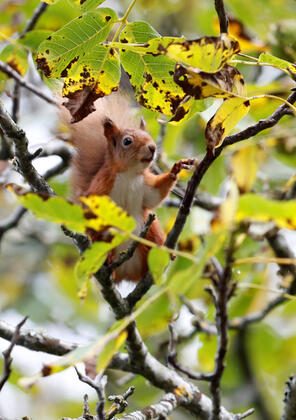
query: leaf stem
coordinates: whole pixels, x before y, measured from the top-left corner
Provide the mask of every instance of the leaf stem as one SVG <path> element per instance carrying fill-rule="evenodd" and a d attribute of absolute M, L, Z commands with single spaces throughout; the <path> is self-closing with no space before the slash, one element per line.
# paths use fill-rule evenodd
<path fill-rule="evenodd" d="M 119 22 L 120 24 L 115 33 L 112 39 L 112 42 L 116 40 L 118 37 L 122 29 L 127 22 L 127 19 L 129 15 L 137 0 L 132 0 L 123 16 L 123 17 L 118 20 L 118 24 Z"/>
<path fill-rule="evenodd" d="M 261 94 L 263 95 L 258 95 L 251 97 L 248 98 L 250 101 L 253 100 L 265 98 L 268 98 L 280 101 L 281 102 L 288 106 L 293 112 L 296 116 L 296 107 L 286 100 L 280 97 L 274 95 L 266 94 Z"/>

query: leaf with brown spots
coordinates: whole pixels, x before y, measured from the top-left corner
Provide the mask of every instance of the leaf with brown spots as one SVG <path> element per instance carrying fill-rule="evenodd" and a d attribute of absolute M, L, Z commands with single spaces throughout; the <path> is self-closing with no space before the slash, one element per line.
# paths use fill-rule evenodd
<path fill-rule="evenodd" d="M 109 94 L 118 88 L 120 77 L 120 63 L 118 53 L 114 50 L 102 45 L 97 45 L 91 52 L 84 55 L 82 59 L 75 61 L 71 67 L 71 71 L 67 72 L 68 77 L 64 80 L 63 95 L 69 99 L 65 105 L 69 110 L 72 116 L 72 122 L 79 121 L 95 110 L 93 103 L 98 98 Z"/>
<path fill-rule="evenodd" d="M 178 63 L 193 67 L 209 73 L 215 73 L 221 69 L 234 55 L 240 51 L 239 43 L 234 39 L 223 33 L 220 37 L 204 37 L 193 40 L 175 39 L 165 38 L 154 39 L 147 43 L 147 49 L 148 53 L 154 46 L 154 52 L 152 49 L 151 53 L 164 54 Z"/>
<path fill-rule="evenodd" d="M 88 12 L 70 22 L 59 30 L 54 33 L 45 41 L 41 43 L 36 60 L 38 68 L 48 77 L 53 78 L 64 78 L 63 96 L 70 98 L 67 106 L 71 113 L 74 121 L 79 121 L 94 110 L 93 105 L 94 100 L 98 98 L 109 94 L 118 87 L 120 76 L 120 67 L 118 55 L 113 49 L 100 44 L 101 42 L 106 40 L 117 17 L 112 9 L 102 8 L 95 11 Z"/>
<path fill-rule="evenodd" d="M 225 100 L 216 113 L 209 121 L 207 125 L 205 133 L 207 141 L 208 148 L 213 149 L 221 145 L 224 139 L 244 116 L 248 113 L 250 108 L 250 103 L 248 99 L 236 97 Z"/>
<path fill-rule="evenodd" d="M 226 64 L 218 73 L 209 73 L 198 71 L 197 69 L 190 67 L 185 67 L 181 65 L 177 65 L 175 70 L 174 77 L 175 82 L 181 87 L 185 93 L 197 99 L 201 99 L 210 97 L 227 98 L 239 95 L 240 96 L 245 96 L 245 86 L 243 77 L 237 69 Z"/>
<path fill-rule="evenodd" d="M 207 107 L 204 100 L 195 100 L 193 97 L 187 96 L 180 104 L 177 109 L 174 116 L 171 118 L 169 122 L 175 125 L 179 123 L 179 122 L 183 122 L 194 116 L 197 112 L 200 112 L 204 111 Z"/>
<path fill-rule="evenodd" d="M 14 45 L 10 44 L 12 45 L 8 45 L 1 51 L 0 56 L 0 60 L 5 62 L 6 63 L 18 73 L 23 76 L 24 75 L 25 75 L 28 69 L 28 54 L 25 48 L 21 46 L 17 45 Z"/>
<path fill-rule="evenodd" d="M 147 47 L 135 47 L 134 51 L 130 49 L 121 49 L 120 53 L 122 65 L 130 78 L 130 81 L 135 90 L 138 101 L 144 106 L 155 111 L 157 111 L 169 116 L 173 115 L 185 95 L 181 88 L 174 82 L 173 78 L 175 62 L 164 55 L 159 55 L 147 54 Z M 121 43 L 134 44 L 145 44 L 150 40 L 160 36 L 147 22 L 134 22 L 127 25 L 121 33 L 120 38 Z"/>

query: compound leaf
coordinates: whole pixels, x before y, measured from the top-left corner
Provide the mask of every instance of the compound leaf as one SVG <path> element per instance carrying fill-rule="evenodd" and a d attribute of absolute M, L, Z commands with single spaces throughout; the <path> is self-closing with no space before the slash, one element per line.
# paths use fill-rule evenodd
<path fill-rule="evenodd" d="M 172 77 L 174 73 L 175 62 L 171 59 L 161 54 L 156 55 L 150 54 L 146 54 L 150 45 L 146 44 L 144 49 L 143 47 L 140 52 L 135 49 L 134 51 L 122 49 L 120 53 L 122 65 L 129 76 L 131 83 L 135 90 L 139 102 L 146 107 L 155 111 L 161 112 L 166 115 L 170 116 L 174 114 L 179 104 L 185 96 L 181 88 L 174 82 Z M 121 33 L 120 38 L 121 43 L 141 44 L 146 43 L 151 39 L 159 37 L 159 35 L 147 22 L 134 22 L 127 25 Z"/>

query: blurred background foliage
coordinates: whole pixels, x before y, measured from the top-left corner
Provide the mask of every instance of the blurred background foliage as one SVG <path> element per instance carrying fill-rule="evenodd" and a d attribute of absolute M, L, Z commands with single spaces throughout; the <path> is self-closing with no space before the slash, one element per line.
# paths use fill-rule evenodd
<path fill-rule="evenodd" d="M 85 301 L 79 301 L 73 271 L 78 255 L 72 244 L 63 235 L 58 227 L 33 218 L 27 213 L 17 228 L 6 233 L 1 241 L 0 286 L 1 319 L 14 324 L 25 314 L 31 317 L 25 326 L 41 330 L 69 341 L 86 343 L 104 333 L 113 321 L 113 316 L 94 283 Z M 252 419 L 278 419 L 282 408 L 282 398 L 285 380 L 296 371 L 296 358 L 295 299 L 276 309 L 259 324 L 252 326 L 246 336 L 231 332 L 230 347 L 223 383 L 223 403 L 232 411 L 241 411 L 254 405 L 257 410 Z M 213 195 L 218 202 L 226 197 L 231 177 L 241 192 L 265 193 L 272 198 L 278 198 L 295 175 L 296 157 L 296 120 L 285 116 L 280 124 L 252 139 L 228 148 L 214 163 L 202 181 L 201 191 Z M 0 395 L 0 416 L 15 417 L 27 416 L 47 420 L 81 415 L 82 397 L 85 392 L 89 393 L 94 408 L 95 396 L 89 388 L 78 381 L 71 369 L 38 382 L 29 390 L 22 388 L 18 382 L 21 376 L 30 376 L 40 370 L 42 363 L 55 359 L 45 354 L 37 354 L 18 347 L 14 352 L 15 358 L 11 380 Z M 251 2 L 225 0 L 226 6 L 232 20 L 231 33 L 241 41 L 243 52 L 256 55 L 263 51 L 269 51 L 282 58 L 296 62 L 296 5 L 294 0 L 258 0 Z M 163 35 L 184 35 L 189 38 L 206 35 L 218 35 L 218 22 L 212 2 L 187 0 L 139 0 L 129 17 L 133 20 L 146 20 Z M 275 264 L 257 264 L 236 265 L 232 275 L 238 283 L 238 290 L 230 305 L 230 318 L 248 314 L 263 307 L 275 294 L 269 289 L 276 289 L 282 280 Z M 9 63 L 12 56 L 17 58 L 16 69 L 30 81 L 45 88 L 25 48 L 16 53 L 15 34 L 21 32 L 38 4 L 38 0 L 2 0 L 0 7 L 0 59 Z M 180 125 L 167 127 L 162 143 L 163 165 L 170 164 L 177 159 L 192 156 L 202 157 L 205 150 L 204 129 L 207 121 L 217 107 L 217 101 L 206 110 Z M 167 323 L 181 307 L 178 294 L 168 292 L 152 304 L 138 319 L 139 328 L 150 349 L 161 361 L 165 361 L 168 336 Z M 20 126 L 26 130 L 32 149 L 55 142 L 59 124 L 55 109 L 23 89 L 21 99 Z M 216 345 L 216 338 L 195 331 L 192 322 L 194 316 L 183 305 L 177 324 L 178 332 L 185 337 L 179 348 L 179 360 L 198 371 L 210 372 L 213 368 Z M 71 0 L 60 0 L 50 6 L 37 23 L 34 36 L 28 33 L 21 42 L 34 54 L 41 40 L 81 13 L 79 8 Z M 248 84 L 248 92 L 287 95 L 292 86 L 291 80 L 280 71 L 269 68 L 238 65 Z M 130 400 L 130 410 L 137 409 L 153 402 L 162 393 L 149 385 L 143 378 L 115 372 L 110 372 L 107 393 L 121 393 L 130 385 L 136 385 L 136 391 Z M 212 221 L 214 213 L 194 206 L 180 240 L 181 249 L 193 252 L 198 251 L 203 237 L 215 237 Z M 200 279 L 185 292 L 199 315 L 211 322 L 214 318 L 214 309 L 208 294 L 203 291 L 208 279 Z M 273 255 L 259 234 L 247 235 L 242 231 L 239 237 L 240 245 L 236 258 Z M 276 101 L 261 99 L 252 103 L 250 114 L 240 124 L 238 129 L 242 129 L 267 116 L 279 105 Z M 13 212 L 17 205 L 11 194 L 4 190 L 0 192 L 0 215 L 3 220 Z M 159 115 L 147 110 L 142 110 L 149 130 L 156 140 L 160 135 Z M 178 208 L 164 205 L 158 212 L 162 224 L 167 232 L 174 220 Z M 1 100 L 10 108 L 13 83 L 0 71 Z M 69 172 L 51 180 L 51 184 L 60 195 L 69 196 Z M 188 261 L 178 259 L 170 272 L 183 285 L 186 280 L 185 271 L 189 265 Z M 22 182 L 3 159 L 0 163 L 1 182 Z M 57 157 L 37 159 L 36 167 L 42 172 L 58 161 Z M 120 13 L 125 12 L 128 1 L 106 1 L 105 3 Z M 285 230 L 285 235 L 295 250 L 296 240 L 292 232 Z M 187 419 L 190 415 L 180 410 L 171 417 L 175 419 Z M 215 254 L 223 260 L 224 244 L 222 241 Z M 245 283 L 261 286 L 261 289 L 239 287 Z M 189 175 L 184 173 L 181 183 L 185 185 Z M 125 293 L 130 286 L 126 284 L 120 287 Z M 208 393 L 207 385 L 201 383 L 201 388 Z M 1 339 L 1 349 L 8 345 Z"/>

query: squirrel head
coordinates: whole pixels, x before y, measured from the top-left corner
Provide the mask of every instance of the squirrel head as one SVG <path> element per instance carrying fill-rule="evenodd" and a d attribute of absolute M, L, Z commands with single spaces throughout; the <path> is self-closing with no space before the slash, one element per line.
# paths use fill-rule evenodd
<path fill-rule="evenodd" d="M 145 125 L 144 120 L 141 120 L 140 129 L 119 129 L 110 118 L 106 118 L 103 122 L 104 134 L 107 140 L 108 150 L 111 158 L 120 171 L 133 170 L 136 172 L 141 172 L 150 165 L 156 154 L 156 146 L 153 140 L 145 130 Z"/>

